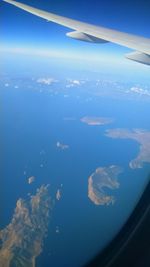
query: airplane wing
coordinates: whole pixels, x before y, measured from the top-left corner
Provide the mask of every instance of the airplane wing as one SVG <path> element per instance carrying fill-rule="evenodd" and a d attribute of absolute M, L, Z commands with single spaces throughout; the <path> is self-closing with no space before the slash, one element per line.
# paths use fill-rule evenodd
<path fill-rule="evenodd" d="M 71 29 L 74 31 L 66 34 L 69 37 L 79 40 L 94 43 L 101 43 L 110 42 L 114 43 L 130 48 L 134 50 L 133 52 L 126 55 L 127 58 L 131 60 L 135 61 L 148 65 L 150 65 L 150 38 L 146 38 L 126 33 L 120 32 L 115 30 L 102 27 L 93 25 L 68 18 L 61 16 L 32 7 L 12 0 L 2 0 L 20 8 L 30 13 L 47 20 L 61 25 Z"/>

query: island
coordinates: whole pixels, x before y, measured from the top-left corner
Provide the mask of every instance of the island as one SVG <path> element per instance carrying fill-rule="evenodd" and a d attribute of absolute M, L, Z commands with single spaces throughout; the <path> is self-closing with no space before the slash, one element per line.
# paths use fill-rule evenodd
<path fill-rule="evenodd" d="M 82 118 L 81 117 L 80 121 L 89 125 L 93 126 L 97 126 L 109 124 L 113 122 L 114 120 L 113 118 L 103 117 L 92 117 L 86 116 Z"/>
<path fill-rule="evenodd" d="M 105 190 L 105 188 L 113 190 L 116 189 L 118 189 L 120 185 L 117 179 L 119 174 L 123 171 L 121 167 L 114 165 L 110 165 L 112 166 L 104 167 L 100 167 L 96 169 L 94 173 L 92 173 L 90 177 L 88 179 L 88 196 L 91 201 L 96 205 L 107 205 L 114 204 L 115 202 L 115 198 L 113 195 L 109 195 Z"/>
<path fill-rule="evenodd" d="M 118 139 L 130 139 L 134 140 L 140 144 L 139 152 L 136 158 L 130 161 L 129 166 L 133 169 L 142 168 L 144 163 L 150 163 L 150 131 L 148 131 L 141 129 L 134 129 L 132 130 L 124 129 L 116 128 L 118 129 L 113 129 L 107 130 L 105 135 L 108 137 Z"/>
<path fill-rule="evenodd" d="M 59 141 L 56 143 L 56 147 L 62 150 L 65 150 L 69 148 L 69 145 L 61 143 Z"/>
<path fill-rule="evenodd" d="M 35 176 L 32 176 L 28 178 L 28 184 L 32 184 L 35 180 Z"/>
<path fill-rule="evenodd" d="M 59 201 L 61 198 L 61 190 L 59 188 L 56 193 L 56 199 Z"/>
<path fill-rule="evenodd" d="M 37 256 L 39 256 L 42 251 L 43 241 L 47 233 L 50 214 L 53 204 L 48 191 L 48 185 L 42 185 L 37 191 L 35 195 L 31 196 L 26 200 L 20 199 L 17 201 L 15 210 L 10 224 L 0 231 L 0 267 L 8 267 L 12 266 L 19 267 L 35 267 L 35 261 Z"/>

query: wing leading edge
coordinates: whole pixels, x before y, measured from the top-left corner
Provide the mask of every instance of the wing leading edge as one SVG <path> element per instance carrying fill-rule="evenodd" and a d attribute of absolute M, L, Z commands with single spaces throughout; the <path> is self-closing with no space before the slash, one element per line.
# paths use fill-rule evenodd
<path fill-rule="evenodd" d="M 135 35 L 129 34 L 106 28 L 93 25 L 75 20 L 61 16 L 32 7 L 12 0 L 2 0 L 20 8 L 30 13 L 47 20 L 61 25 L 71 29 L 75 31 L 71 32 L 70 32 L 66 34 L 68 36 L 75 39 L 95 43 L 99 43 L 112 42 L 132 49 L 136 50 L 130 54 L 125 55 L 128 59 L 136 61 L 145 64 L 150 65 L 150 39 L 148 38 L 140 37 Z"/>

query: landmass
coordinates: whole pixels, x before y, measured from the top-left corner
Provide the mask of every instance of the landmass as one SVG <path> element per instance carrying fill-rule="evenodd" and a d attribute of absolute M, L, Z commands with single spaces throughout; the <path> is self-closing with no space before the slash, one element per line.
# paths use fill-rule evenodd
<path fill-rule="evenodd" d="M 61 198 L 61 190 L 59 188 L 56 193 L 56 199 L 59 201 Z"/>
<path fill-rule="evenodd" d="M 59 226 L 56 226 L 56 234 L 59 234 L 60 232 Z"/>
<path fill-rule="evenodd" d="M 32 176 L 28 178 L 28 184 L 32 184 L 35 180 L 35 176 Z"/>
<path fill-rule="evenodd" d="M 105 188 L 113 190 L 116 189 L 118 189 L 120 185 L 117 179 L 118 175 L 122 172 L 122 170 L 119 166 L 113 165 L 112 165 L 108 167 L 100 167 L 96 169 L 94 173 L 89 177 L 88 182 L 88 196 L 92 202 L 96 205 L 107 205 L 114 204 L 115 202 L 115 198 L 113 195 L 109 195 L 105 190 Z"/>
<path fill-rule="evenodd" d="M 132 129 L 134 130 L 123 129 L 117 128 L 119 129 L 111 129 L 106 131 L 106 135 L 107 137 L 125 139 L 132 139 L 139 143 L 140 147 L 139 152 L 136 158 L 130 161 L 129 166 L 133 169 L 142 168 L 144 163 L 150 163 L 150 131 L 148 131 L 141 129 Z"/>
<path fill-rule="evenodd" d="M 19 199 L 16 204 L 16 207 L 10 224 L 0 231 L 0 266 L 3 267 L 35 267 L 35 261 L 37 256 L 39 256 L 42 251 L 44 237 L 45 237 L 47 232 L 50 214 L 50 211 L 53 205 L 48 190 L 48 185 L 46 186 L 42 185 L 37 191 L 35 195 L 31 196 L 28 200 Z"/>
<path fill-rule="evenodd" d="M 89 125 L 93 126 L 94 125 L 98 125 L 96 126 L 100 125 L 104 125 L 112 123 L 114 120 L 113 118 L 101 117 L 92 117 L 86 116 L 82 118 L 81 117 L 80 121 Z"/>
<path fill-rule="evenodd" d="M 69 145 L 65 144 L 63 144 L 58 141 L 56 144 L 57 148 L 62 149 L 60 150 L 65 150 L 69 148 Z"/>

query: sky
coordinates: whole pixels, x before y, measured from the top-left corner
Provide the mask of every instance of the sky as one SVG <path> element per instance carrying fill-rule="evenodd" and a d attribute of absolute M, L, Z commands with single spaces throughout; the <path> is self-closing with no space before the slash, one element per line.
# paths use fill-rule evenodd
<path fill-rule="evenodd" d="M 19 49 L 28 49 L 44 51 L 55 51 L 59 54 L 61 51 L 65 51 L 64 53 L 89 56 L 93 57 L 97 57 L 97 55 L 109 58 L 112 55 L 117 57 L 121 57 L 131 51 L 130 49 L 113 44 L 91 44 L 73 40 L 65 35 L 69 31 L 73 31 L 64 27 L 47 21 L 32 15 L 11 5 L 1 1 L 0 3 L 1 23 L 2 43 L 1 41 L 0 49 L 15 49 L 19 51 Z M 57 14 L 93 24 L 111 28 L 122 31 L 147 37 L 150 37 L 150 29 L 149 31 L 150 19 L 149 13 L 150 7 L 150 0 L 136 0 L 132 1 L 106 0 L 46 0 L 22 0 L 23 3 Z"/>

